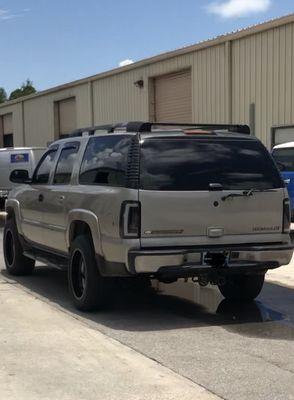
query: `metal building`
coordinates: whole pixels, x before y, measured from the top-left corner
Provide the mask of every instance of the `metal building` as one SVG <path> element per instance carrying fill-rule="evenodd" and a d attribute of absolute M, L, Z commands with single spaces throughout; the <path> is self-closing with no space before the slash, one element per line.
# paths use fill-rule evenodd
<path fill-rule="evenodd" d="M 287 16 L 258 25 L 246 29 L 140 61 L 133 64 L 60 86 L 20 99 L 8 102 L 0 106 L 0 146 L 7 146 L 13 144 L 19 146 L 42 146 L 53 140 L 66 135 L 74 129 L 98 124 L 131 120 L 144 120 L 177 122 L 228 123 L 249 123 L 253 131 L 269 148 L 274 140 L 278 143 L 294 138 L 294 13 Z"/>

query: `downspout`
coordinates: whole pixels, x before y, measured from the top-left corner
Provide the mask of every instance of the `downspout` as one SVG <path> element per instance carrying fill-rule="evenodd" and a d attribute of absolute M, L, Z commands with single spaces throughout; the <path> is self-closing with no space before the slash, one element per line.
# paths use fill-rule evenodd
<path fill-rule="evenodd" d="M 232 53 L 232 41 L 226 41 L 225 44 L 226 67 L 227 77 L 226 75 L 227 89 L 227 120 L 230 125 L 233 121 L 233 80 Z"/>

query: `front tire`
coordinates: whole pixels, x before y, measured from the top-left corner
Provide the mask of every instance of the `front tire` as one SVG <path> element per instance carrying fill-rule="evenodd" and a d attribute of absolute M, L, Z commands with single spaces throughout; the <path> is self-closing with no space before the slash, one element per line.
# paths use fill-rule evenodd
<path fill-rule="evenodd" d="M 107 304 L 107 300 L 109 293 L 109 287 L 107 278 L 103 278 L 100 274 L 96 261 L 95 254 L 91 238 L 86 235 L 82 235 L 75 238 L 71 246 L 71 250 L 70 261 L 68 271 L 68 282 L 70 295 L 75 306 L 82 311 L 92 311 L 103 308 Z"/>
<path fill-rule="evenodd" d="M 265 274 L 263 272 L 262 274 L 248 275 L 233 275 L 228 277 L 224 285 L 220 285 L 218 286 L 221 293 L 225 298 L 229 300 L 244 301 L 251 301 L 255 299 L 260 293 L 263 287 L 264 282 L 265 278 Z"/>
<path fill-rule="evenodd" d="M 18 276 L 23 275 L 30 275 L 34 270 L 35 265 L 35 261 L 27 257 L 23 253 L 23 249 L 20 242 L 17 227 L 14 218 L 9 218 L 6 222 L 4 230 L 3 247 L 4 256 L 6 269 L 10 275 Z"/>

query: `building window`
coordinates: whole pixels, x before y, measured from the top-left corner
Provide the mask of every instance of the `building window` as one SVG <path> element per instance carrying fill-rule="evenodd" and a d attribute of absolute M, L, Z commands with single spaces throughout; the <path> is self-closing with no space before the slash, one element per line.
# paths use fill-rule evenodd
<path fill-rule="evenodd" d="M 77 126 L 76 121 L 76 101 L 75 96 L 71 98 L 65 99 L 54 103 L 54 107 L 55 129 L 55 135 L 56 139 L 61 138 L 67 137 L 69 134 L 75 130 Z"/>

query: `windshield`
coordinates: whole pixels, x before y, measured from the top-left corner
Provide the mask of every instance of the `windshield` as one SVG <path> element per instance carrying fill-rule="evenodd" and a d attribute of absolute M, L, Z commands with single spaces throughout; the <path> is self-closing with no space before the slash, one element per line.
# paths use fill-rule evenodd
<path fill-rule="evenodd" d="M 288 172 L 294 171 L 294 148 L 281 148 L 273 151 L 273 156 L 278 166 L 281 171 L 290 171 Z"/>
<path fill-rule="evenodd" d="M 213 140 L 189 138 L 154 138 L 145 140 L 141 146 L 141 164 L 140 189 L 153 190 L 189 191 L 209 190 L 209 184 L 214 183 L 221 184 L 224 190 L 275 189 L 283 186 L 279 173 L 269 154 L 262 144 L 256 141 L 242 140 L 229 140 L 225 139 Z"/>

